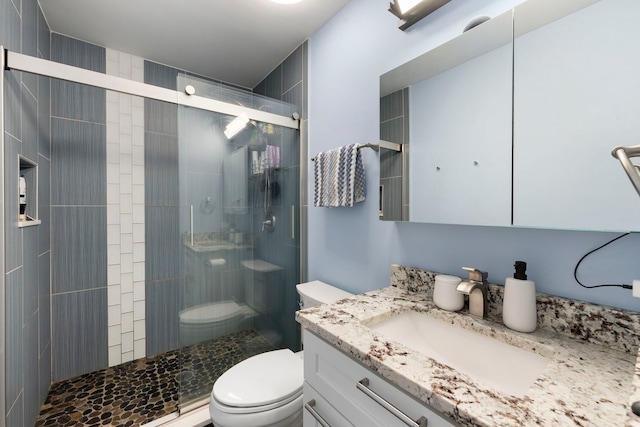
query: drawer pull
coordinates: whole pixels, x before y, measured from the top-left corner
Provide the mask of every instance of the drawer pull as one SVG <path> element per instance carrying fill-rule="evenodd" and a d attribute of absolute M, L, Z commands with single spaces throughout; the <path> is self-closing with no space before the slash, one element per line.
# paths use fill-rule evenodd
<path fill-rule="evenodd" d="M 305 409 L 309 412 L 322 427 L 331 427 L 324 419 L 315 409 L 315 405 L 316 405 L 315 399 L 312 399 L 304 405 Z"/>
<path fill-rule="evenodd" d="M 425 416 L 420 417 L 417 421 L 415 421 L 375 392 L 369 388 L 369 378 L 364 378 L 356 384 L 357 388 L 396 417 L 402 421 L 407 425 L 413 427 L 427 427 L 428 421 Z"/>

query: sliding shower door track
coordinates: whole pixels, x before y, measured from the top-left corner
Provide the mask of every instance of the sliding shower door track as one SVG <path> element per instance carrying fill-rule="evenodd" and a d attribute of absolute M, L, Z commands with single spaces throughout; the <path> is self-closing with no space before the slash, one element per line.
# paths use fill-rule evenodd
<path fill-rule="evenodd" d="M 252 120 L 299 130 L 299 122 L 298 113 L 291 116 L 285 116 L 243 106 L 224 102 L 195 95 L 190 95 L 182 91 L 168 89 L 152 85 L 64 64 L 14 52 L 4 49 L 2 55 L 6 60 L 4 65 L 6 69 L 22 71 L 39 75 L 87 85 L 113 91 L 186 106 L 233 116 L 238 116 L 243 112 Z"/>

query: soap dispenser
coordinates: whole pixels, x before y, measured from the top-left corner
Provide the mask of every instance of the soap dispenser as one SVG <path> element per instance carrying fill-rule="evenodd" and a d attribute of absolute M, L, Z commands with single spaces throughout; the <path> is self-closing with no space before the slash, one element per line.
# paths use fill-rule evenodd
<path fill-rule="evenodd" d="M 520 261 L 515 261 L 515 272 L 513 278 L 507 278 L 505 282 L 503 306 L 503 323 L 511 329 L 522 332 L 533 332 L 536 328 L 537 322 L 535 282 L 527 280 L 526 269 L 526 262 Z"/>

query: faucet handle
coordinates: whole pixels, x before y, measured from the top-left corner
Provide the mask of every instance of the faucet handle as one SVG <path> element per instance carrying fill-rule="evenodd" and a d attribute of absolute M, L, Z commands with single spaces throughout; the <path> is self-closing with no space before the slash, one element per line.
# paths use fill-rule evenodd
<path fill-rule="evenodd" d="M 478 282 L 485 283 L 488 277 L 488 273 L 474 268 L 464 267 L 462 267 L 462 269 L 467 271 L 470 280 Z"/>

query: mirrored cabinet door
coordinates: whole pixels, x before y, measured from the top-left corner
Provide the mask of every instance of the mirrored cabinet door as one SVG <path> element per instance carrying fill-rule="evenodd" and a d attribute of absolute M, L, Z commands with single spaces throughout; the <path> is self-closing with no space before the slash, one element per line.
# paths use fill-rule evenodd
<path fill-rule="evenodd" d="M 640 230 L 640 200 L 618 160 L 611 155 L 612 148 L 621 145 L 636 145 L 640 143 L 640 25 L 640 0 L 601 0 L 562 18 L 546 24 L 537 21 L 540 15 L 526 7 L 535 5 L 537 10 L 558 5 L 555 0 L 534 0 L 516 8 L 514 16 L 514 194 L 514 226 L 598 230 Z"/>
<path fill-rule="evenodd" d="M 411 121 L 410 138 L 412 142 L 411 165 L 409 179 L 411 183 L 409 216 L 411 221 L 437 223 L 469 224 L 506 226 L 510 225 L 511 189 L 511 62 L 512 49 L 510 44 L 501 47 L 409 87 Z"/>

